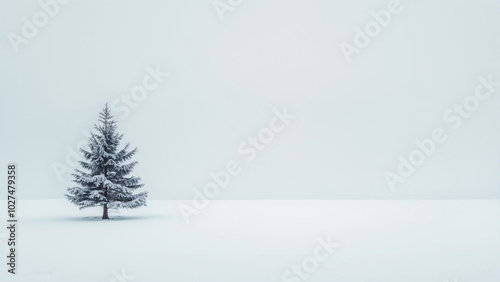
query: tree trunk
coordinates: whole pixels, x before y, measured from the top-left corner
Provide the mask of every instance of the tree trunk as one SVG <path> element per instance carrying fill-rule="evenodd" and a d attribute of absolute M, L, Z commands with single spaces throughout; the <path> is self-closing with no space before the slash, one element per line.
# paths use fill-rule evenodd
<path fill-rule="evenodd" d="M 107 204 L 104 204 L 103 212 L 103 216 L 102 219 L 109 219 L 108 214 L 108 208 Z M 106 187 L 105 190 L 104 195 L 106 199 L 107 201 L 108 192 Z M 105 166 L 104 171 L 105 176 L 107 176 L 107 169 Z M 107 160 L 106 161 L 107 163 Z"/>
<path fill-rule="evenodd" d="M 106 203 L 104 206 L 103 212 L 103 216 L 102 219 L 109 219 L 108 214 L 108 207 Z"/>

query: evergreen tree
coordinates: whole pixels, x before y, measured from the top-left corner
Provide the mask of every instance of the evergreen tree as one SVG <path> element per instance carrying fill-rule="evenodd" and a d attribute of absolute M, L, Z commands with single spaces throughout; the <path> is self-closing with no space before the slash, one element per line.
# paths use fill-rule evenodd
<path fill-rule="evenodd" d="M 129 151 L 129 144 L 126 144 L 124 148 L 118 151 L 118 147 L 124 135 L 116 132 L 117 126 L 111 114 L 107 104 L 99 116 L 100 125 L 94 125 L 96 132 L 92 132 L 89 138 L 88 150 L 80 149 L 86 161 L 81 161 L 78 163 L 87 171 L 76 169 L 73 175 L 76 187 L 67 188 L 68 194 L 65 195 L 68 200 L 78 206 L 82 209 L 90 207 L 103 206 L 103 215 L 102 219 L 109 219 L 108 214 L 108 209 L 131 208 L 146 206 L 147 192 L 132 194 L 135 190 L 144 186 L 140 182 L 140 178 L 129 175 L 137 164 L 137 161 L 126 163 L 137 151 L 137 147 L 133 150 Z"/>

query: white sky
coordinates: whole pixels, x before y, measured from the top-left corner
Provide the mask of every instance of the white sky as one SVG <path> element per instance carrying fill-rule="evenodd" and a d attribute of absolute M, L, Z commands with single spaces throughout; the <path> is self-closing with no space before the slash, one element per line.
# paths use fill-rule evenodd
<path fill-rule="evenodd" d="M 493 75 L 495 81 L 500 81 L 499 62 L 499 1 L 401 1 L 403 9 L 348 65 L 339 47 L 342 41 L 353 45 L 354 27 L 363 27 L 373 19 L 369 12 L 384 9 L 389 1 L 284 1 L 244 1 L 220 21 L 210 1 L 73 1 L 63 7 L 16 55 L 6 35 L 10 32 L 21 34 L 22 20 L 41 10 L 36 1 L 2 1 L 0 5 L 0 32 L 5 40 L 0 40 L 0 96 L 1 164 L 14 161 L 20 165 L 19 194 L 26 198 L 61 198 L 72 179 L 67 173 L 60 182 L 51 166 L 55 161 L 65 165 L 66 145 L 74 149 L 84 136 L 81 132 L 92 127 L 103 104 L 115 101 L 141 83 L 148 66 L 158 66 L 171 75 L 124 119 L 119 119 L 119 129 L 132 144 L 139 147 L 136 175 L 142 178 L 152 199 L 190 199 L 194 188 L 201 188 L 210 180 L 209 173 L 223 168 L 230 159 L 241 163 L 242 171 L 221 194 L 218 199 L 411 199 L 499 198 L 499 165 L 498 88 L 494 96 L 484 102 L 459 129 L 454 130 L 441 118 L 444 112 L 474 92 L 479 76 Z M 445 129 L 449 139 L 393 193 L 384 179 L 384 172 L 397 169 L 399 154 L 407 157 L 416 147 L 413 140 L 427 138 L 438 127 Z M 297 117 L 250 163 L 236 152 L 240 143 L 266 126 L 273 115 L 273 108 L 285 108 Z M 0 178 L 5 182 L 6 167 Z"/>

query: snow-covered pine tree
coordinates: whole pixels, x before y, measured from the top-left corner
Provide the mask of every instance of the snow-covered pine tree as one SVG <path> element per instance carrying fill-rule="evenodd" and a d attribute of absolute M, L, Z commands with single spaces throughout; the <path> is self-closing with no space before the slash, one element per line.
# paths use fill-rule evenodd
<path fill-rule="evenodd" d="M 116 132 L 117 126 L 110 112 L 107 103 L 99 116 L 100 125 L 94 125 L 96 132 L 92 132 L 89 138 L 88 150 L 80 149 L 86 161 L 80 161 L 80 165 L 87 171 L 76 169 L 76 173 L 73 174 L 76 187 L 67 188 L 68 194 L 65 195 L 68 200 L 78 206 L 82 209 L 90 207 L 103 206 L 103 214 L 102 219 L 109 219 L 108 214 L 108 209 L 131 208 L 135 208 L 146 205 L 147 192 L 132 194 L 135 190 L 144 186 L 138 177 L 128 176 L 137 164 L 136 160 L 127 164 L 125 162 L 131 159 L 133 155 L 137 152 L 137 147 L 133 150 L 129 151 L 129 144 L 126 144 L 124 148 L 118 151 L 118 147 L 124 135 Z"/>

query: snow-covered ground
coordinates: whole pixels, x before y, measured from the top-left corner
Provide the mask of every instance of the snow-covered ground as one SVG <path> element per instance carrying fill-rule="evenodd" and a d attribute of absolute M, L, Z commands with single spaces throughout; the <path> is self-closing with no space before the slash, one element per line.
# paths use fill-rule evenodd
<path fill-rule="evenodd" d="M 495 200 L 417 201 L 352 201 L 342 200 L 308 201 L 215 201 L 189 225 L 185 224 L 178 210 L 179 201 L 149 201 L 148 207 L 111 214 L 112 220 L 102 222 L 99 209 L 81 211 L 65 200 L 20 201 L 19 253 L 18 276 L 9 275 L 5 263 L 1 268 L 0 281 L 67 282 L 99 281 L 112 282 L 135 281 L 139 282 L 184 281 L 202 282 L 243 281 L 253 282 L 276 281 L 401 282 L 496 282 L 500 281 L 500 202 Z M 340 245 L 330 254 L 322 249 L 323 260 L 314 265 L 313 259 L 321 240 L 327 241 L 328 237 Z M 302 279 L 291 272 L 294 265 L 300 267 L 305 259 L 309 272 L 302 271 L 309 277 Z M 6 230 L 0 231 L 3 258 L 6 250 L 5 238 Z M 5 201 L 1 201 L 0 208 L 5 211 Z"/>

